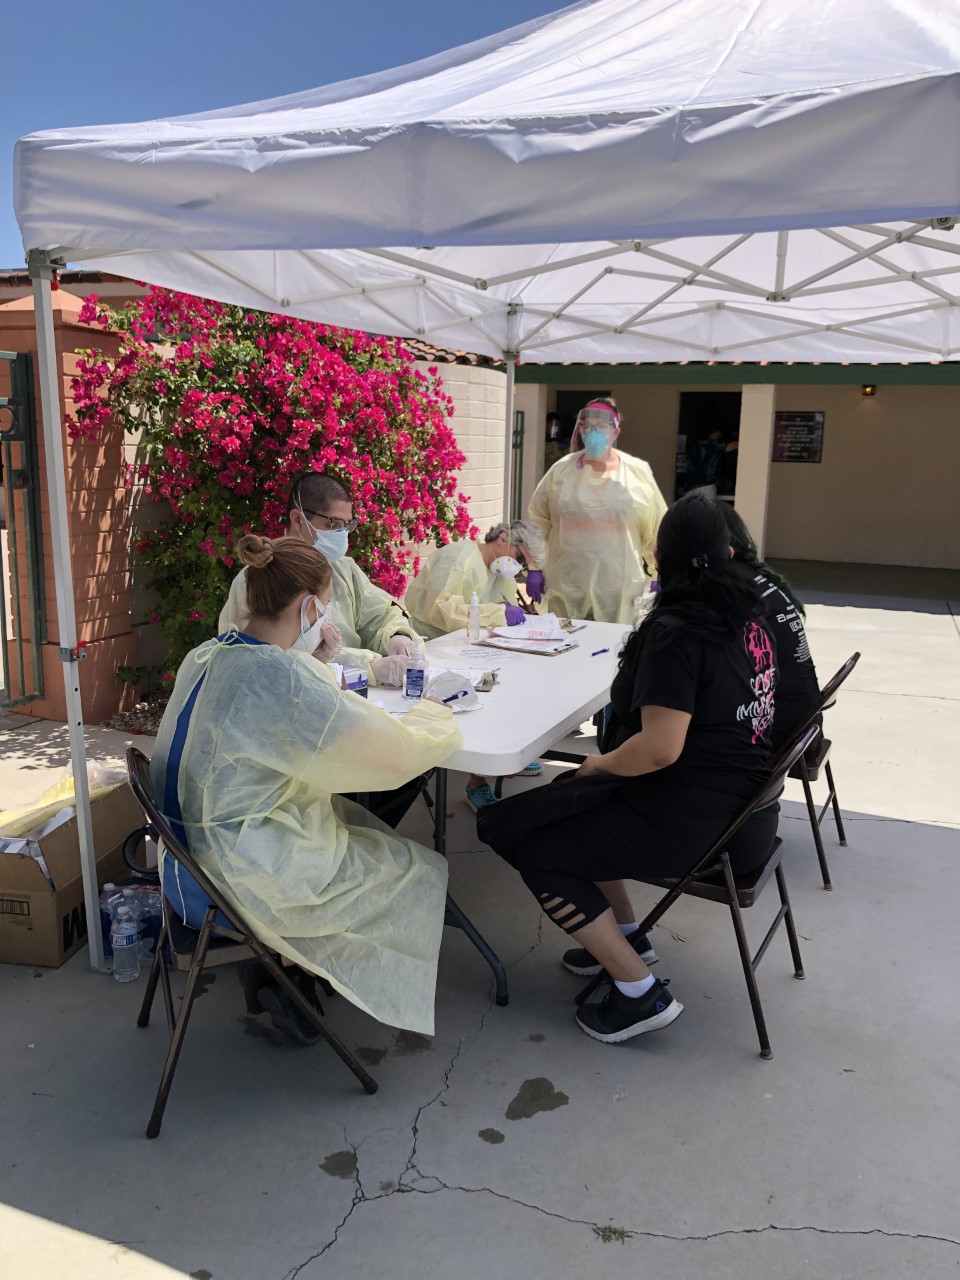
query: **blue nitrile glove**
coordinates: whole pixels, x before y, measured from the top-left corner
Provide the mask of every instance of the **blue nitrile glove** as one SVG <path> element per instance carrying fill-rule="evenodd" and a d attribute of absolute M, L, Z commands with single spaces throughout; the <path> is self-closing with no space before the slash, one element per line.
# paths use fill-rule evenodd
<path fill-rule="evenodd" d="M 513 626 L 521 624 L 525 622 L 526 616 L 522 608 L 518 604 L 505 604 L 506 622 L 508 626 Z"/>
<path fill-rule="evenodd" d="M 527 574 L 525 584 L 525 590 L 527 595 L 531 601 L 538 604 L 542 601 L 546 586 L 545 579 L 542 571 L 537 569 L 532 569 Z"/>

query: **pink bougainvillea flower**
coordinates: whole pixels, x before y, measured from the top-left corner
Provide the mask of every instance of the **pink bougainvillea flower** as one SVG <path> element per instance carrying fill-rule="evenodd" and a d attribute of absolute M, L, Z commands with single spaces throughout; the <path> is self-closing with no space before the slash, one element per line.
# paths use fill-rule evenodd
<path fill-rule="evenodd" d="M 331 470 L 351 491 L 360 525 L 350 538 L 350 554 L 386 591 L 399 596 L 419 564 L 410 545 L 476 535 L 464 496 L 457 490 L 456 473 L 464 462 L 451 421 L 453 406 L 433 365 L 425 371 L 398 340 L 235 307 L 152 287 L 143 297 L 112 313 L 91 297 L 80 312 L 83 322 L 111 331 L 111 356 L 95 350 L 80 353 L 72 383 L 73 412 L 66 422 L 75 447 L 95 442 L 112 417 L 139 436 L 138 457 L 126 480 L 160 505 L 158 527 L 135 538 L 134 548 L 162 602 L 162 614 L 153 614 L 168 645 L 167 664 L 176 666 L 188 650 L 207 639 L 235 574 L 233 539 L 253 530 L 274 537 L 286 530 L 288 494 L 302 472 Z"/>

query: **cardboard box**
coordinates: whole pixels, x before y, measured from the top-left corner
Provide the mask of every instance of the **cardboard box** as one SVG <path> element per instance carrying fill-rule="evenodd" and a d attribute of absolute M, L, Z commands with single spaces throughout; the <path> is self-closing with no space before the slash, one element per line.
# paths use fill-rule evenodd
<path fill-rule="evenodd" d="M 35 859 L 17 854 L 0 854 L 0 962 L 58 967 L 78 951 L 86 940 L 88 926 L 83 895 L 77 821 L 75 817 L 37 842 L 53 882 L 52 886 Z M 98 888 L 109 882 L 127 878 L 121 850 L 129 833 L 145 825 L 145 816 L 128 785 L 124 784 L 99 796 L 91 805 Z"/>

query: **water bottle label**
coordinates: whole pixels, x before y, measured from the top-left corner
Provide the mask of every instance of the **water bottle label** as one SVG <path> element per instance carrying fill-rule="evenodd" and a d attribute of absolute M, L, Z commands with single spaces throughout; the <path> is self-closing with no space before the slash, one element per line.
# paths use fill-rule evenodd
<path fill-rule="evenodd" d="M 117 949 L 136 946 L 138 942 L 138 938 L 136 934 L 124 934 L 118 935 L 114 934 L 112 938 L 112 945 L 115 950 Z"/>
<path fill-rule="evenodd" d="M 407 698 L 421 698 L 423 694 L 425 683 L 425 670 L 421 670 L 411 669 L 406 672 L 406 677 L 405 694 Z"/>

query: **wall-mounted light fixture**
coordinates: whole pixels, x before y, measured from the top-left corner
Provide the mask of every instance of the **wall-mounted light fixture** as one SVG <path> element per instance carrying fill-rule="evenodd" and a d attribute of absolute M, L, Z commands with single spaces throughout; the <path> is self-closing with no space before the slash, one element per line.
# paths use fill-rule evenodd
<path fill-rule="evenodd" d="M 877 394 L 877 386 L 874 384 L 865 384 L 861 386 L 861 395 L 864 397 L 875 397 Z"/>

